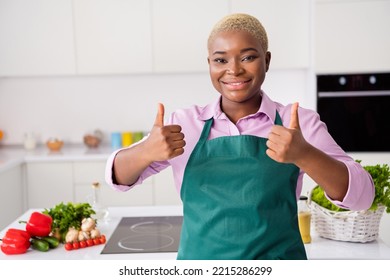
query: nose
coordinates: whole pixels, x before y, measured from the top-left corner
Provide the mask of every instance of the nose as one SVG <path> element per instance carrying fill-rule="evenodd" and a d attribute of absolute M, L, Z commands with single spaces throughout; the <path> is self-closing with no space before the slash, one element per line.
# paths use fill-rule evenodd
<path fill-rule="evenodd" d="M 238 75 L 242 73 L 243 73 L 243 69 L 240 64 L 239 61 L 233 60 L 235 61 L 231 61 L 228 65 L 227 73 L 233 75 Z"/>

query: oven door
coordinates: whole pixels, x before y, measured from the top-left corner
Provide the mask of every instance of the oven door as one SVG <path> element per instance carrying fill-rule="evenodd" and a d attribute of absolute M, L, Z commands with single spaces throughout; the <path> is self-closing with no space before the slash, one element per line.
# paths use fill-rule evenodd
<path fill-rule="evenodd" d="M 382 74 L 344 75 L 327 75 L 317 76 L 317 110 L 320 115 L 322 121 L 325 122 L 330 133 L 338 144 L 346 151 L 357 152 L 379 152 L 390 151 L 390 138 L 389 134 L 390 124 L 390 116 L 389 112 L 390 104 L 390 74 L 380 73 Z"/>

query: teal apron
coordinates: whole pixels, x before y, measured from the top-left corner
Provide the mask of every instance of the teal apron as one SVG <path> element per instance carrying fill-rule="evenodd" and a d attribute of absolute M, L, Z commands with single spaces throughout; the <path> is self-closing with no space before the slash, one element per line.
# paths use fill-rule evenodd
<path fill-rule="evenodd" d="M 177 259 L 206 260 L 219 260 L 230 259 L 237 260 L 250 259 L 307 259 L 305 249 L 299 232 L 297 216 L 296 186 L 299 170 L 295 165 L 279 163 L 266 156 L 266 139 L 250 135 L 228 136 L 207 140 L 213 121 L 211 117 L 205 124 L 199 140 L 190 157 L 185 170 L 181 192 L 181 196 L 183 203 L 183 222 Z M 274 124 L 283 125 L 278 112 Z"/>

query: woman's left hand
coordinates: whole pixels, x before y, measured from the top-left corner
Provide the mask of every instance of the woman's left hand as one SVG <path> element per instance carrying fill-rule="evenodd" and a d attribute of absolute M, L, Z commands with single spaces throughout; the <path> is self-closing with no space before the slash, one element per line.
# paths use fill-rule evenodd
<path fill-rule="evenodd" d="M 278 162 L 287 163 L 295 163 L 304 152 L 308 144 L 304 138 L 300 129 L 299 122 L 298 109 L 299 103 L 297 102 L 291 106 L 291 116 L 289 128 L 278 125 L 273 126 L 269 135 L 266 144 L 268 148 L 266 153 L 269 157 Z"/>

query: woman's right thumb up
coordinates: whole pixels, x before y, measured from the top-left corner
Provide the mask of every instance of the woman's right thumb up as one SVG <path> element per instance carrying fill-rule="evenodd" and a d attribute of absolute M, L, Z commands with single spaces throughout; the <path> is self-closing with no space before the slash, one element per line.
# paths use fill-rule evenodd
<path fill-rule="evenodd" d="M 164 125 L 164 105 L 162 103 L 158 103 L 158 109 L 156 117 L 154 124 L 154 126 L 161 127 L 165 126 Z"/>

